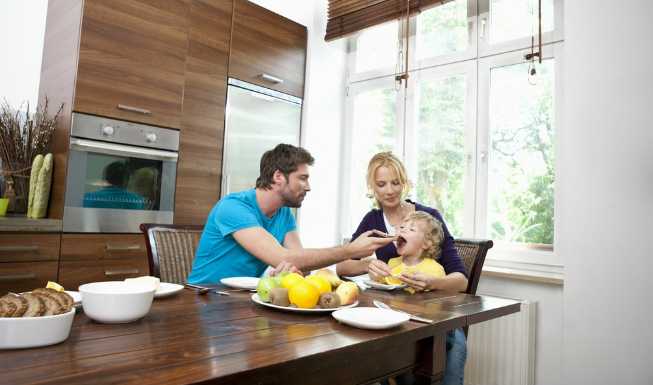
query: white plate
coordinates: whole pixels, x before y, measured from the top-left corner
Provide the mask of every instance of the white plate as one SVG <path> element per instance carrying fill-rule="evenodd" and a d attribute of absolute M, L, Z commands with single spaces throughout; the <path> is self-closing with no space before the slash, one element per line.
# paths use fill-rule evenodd
<path fill-rule="evenodd" d="M 251 277 L 232 277 L 228 278 L 224 278 L 219 281 L 224 285 L 228 286 L 233 288 L 251 290 L 256 290 L 257 286 L 259 282 L 259 278 Z"/>
<path fill-rule="evenodd" d="M 76 291 L 70 291 L 66 290 L 65 292 L 71 296 L 73 298 L 74 302 L 74 306 L 77 307 L 81 306 L 82 297 L 80 292 Z"/>
<path fill-rule="evenodd" d="M 160 282 L 159 287 L 154 294 L 154 298 L 160 298 L 170 296 L 179 292 L 183 290 L 184 286 L 179 284 L 163 282 Z"/>
<path fill-rule="evenodd" d="M 408 321 L 409 317 L 407 314 L 391 310 L 381 309 L 374 307 L 359 307 L 355 308 L 345 309 L 333 312 L 332 315 L 335 319 L 342 323 L 352 326 L 365 329 L 386 329 L 398 326 Z"/>
<path fill-rule="evenodd" d="M 362 282 L 364 283 L 364 284 L 371 287 L 375 289 L 382 290 L 391 291 L 397 289 L 405 288 L 407 284 L 394 285 L 384 284 L 371 280 L 366 280 Z"/>
<path fill-rule="evenodd" d="M 352 308 L 358 305 L 359 302 L 357 301 L 349 305 L 343 306 L 337 308 L 327 309 L 317 308 L 309 309 L 289 307 L 280 306 L 265 302 L 260 299 L 257 293 L 252 295 L 252 300 L 256 303 L 264 306 L 286 311 L 302 313 L 326 313 L 336 311 L 342 309 Z"/>

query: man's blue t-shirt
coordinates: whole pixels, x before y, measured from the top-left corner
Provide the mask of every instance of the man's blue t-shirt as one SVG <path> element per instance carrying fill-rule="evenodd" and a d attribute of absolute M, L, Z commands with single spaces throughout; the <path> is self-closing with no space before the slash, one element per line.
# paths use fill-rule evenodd
<path fill-rule="evenodd" d="M 273 236 L 282 245 L 286 234 L 296 229 L 295 219 L 288 207 L 282 207 L 270 218 L 266 216 L 261 211 L 256 200 L 256 189 L 251 189 L 240 192 L 229 194 L 219 201 L 210 212 L 200 240 L 191 272 L 188 278 L 188 283 L 217 283 L 221 278 L 241 276 L 258 277 L 264 272 L 267 266 L 264 262 L 252 255 L 236 242 L 232 234 L 239 230 L 252 227 L 261 227 Z"/>

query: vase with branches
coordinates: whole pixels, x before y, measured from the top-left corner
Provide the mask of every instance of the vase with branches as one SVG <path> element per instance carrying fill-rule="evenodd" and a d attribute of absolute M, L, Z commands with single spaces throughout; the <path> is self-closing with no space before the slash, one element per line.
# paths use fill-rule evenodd
<path fill-rule="evenodd" d="M 16 213 L 25 213 L 27 209 L 31 165 L 35 155 L 49 153 L 52 136 L 57 124 L 57 120 L 63 108 L 63 103 L 53 116 L 48 115 L 48 99 L 46 98 L 39 106 L 34 113 L 30 112 L 29 102 L 24 110 L 12 108 L 6 101 L 0 106 L 0 158 L 1 162 L 0 171 L 6 185 L 11 184 L 15 193 L 15 200 L 12 211 Z"/>

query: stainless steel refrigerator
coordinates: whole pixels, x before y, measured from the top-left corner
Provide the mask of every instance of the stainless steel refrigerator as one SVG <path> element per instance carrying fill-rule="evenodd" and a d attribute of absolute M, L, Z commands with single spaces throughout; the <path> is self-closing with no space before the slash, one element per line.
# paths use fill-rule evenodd
<path fill-rule="evenodd" d="M 221 196 L 254 187 L 259 173 L 260 159 L 264 152 L 273 148 L 278 144 L 283 143 L 291 144 L 298 146 L 300 142 L 300 132 L 302 100 L 299 98 L 235 79 L 229 79 L 228 84 L 225 133 L 223 156 L 223 167 Z"/>

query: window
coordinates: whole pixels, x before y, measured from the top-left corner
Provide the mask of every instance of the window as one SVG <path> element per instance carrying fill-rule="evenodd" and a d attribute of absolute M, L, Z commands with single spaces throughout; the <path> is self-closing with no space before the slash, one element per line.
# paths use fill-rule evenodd
<path fill-rule="evenodd" d="M 544 61 L 535 64 L 536 76 L 528 79 L 529 64 L 522 56 L 530 50 L 530 37 L 537 12 L 537 0 L 455 0 L 425 11 L 412 18 L 409 57 L 410 78 L 408 90 L 395 84 L 392 69 L 396 67 L 400 44 L 394 46 L 396 50 L 393 56 L 388 42 L 397 42 L 401 32 L 395 21 L 369 34 L 365 30 L 351 45 L 349 91 L 346 101 L 348 142 L 342 228 L 343 236 L 349 236 L 372 205 L 366 196 L 365 175 L 367 163 L 374 153 L 390 149 L 404 160 L 413 186 L 410 198 L 440 211 L 454 236 L 491 238 L 496 244 L 487 258 L 552 265 L 560 265 L 555 253 L 555 133 L 559 128 L 559 97 L 561 90 L 556 76 L 562 61 L 561 0 L 543 0 Z"/>

